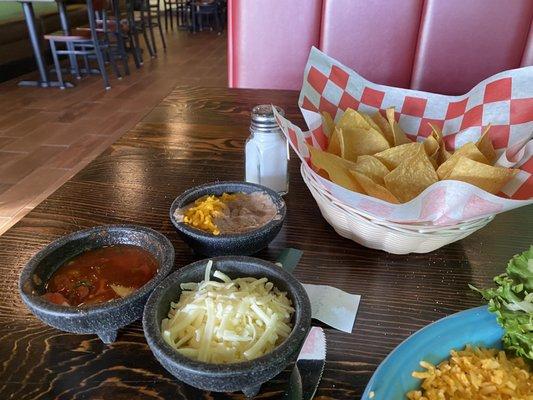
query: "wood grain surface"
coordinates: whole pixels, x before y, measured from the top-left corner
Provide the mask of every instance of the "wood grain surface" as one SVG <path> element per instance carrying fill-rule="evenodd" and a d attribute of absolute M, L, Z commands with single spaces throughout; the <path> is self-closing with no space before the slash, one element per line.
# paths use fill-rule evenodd
<path fill-rule="evenodd" d="M 203 393 L 179 382 L 164 370 L 153 357 L 143 337 L 141 324 L 137 322 L 121 330 L 116 344 L 104 345 L 95 336 L 64 333 L 44 325 L 27 310 L 18 295 L 17 282 L 21 267 L 43 246 L 67 233 L 100 224 L 133 223 L 154 228 L 169 237 L 176 249 L 176 269 L 194 261 L 195 257 L 177 235 L 167 216 L 172 199 L 188 188 L 211 180 L 243 180 L 243 144 L 248 135 L 249 113 L 254 104 L 273 103 L 285 108 L 290 119 L 303 125 L 297 106 L 297 93 L 289 91 L 241 90 L 178 87 L 128 133 L 42 203 L 0 238 L 0 399 L 204 399 L 243 398 L 242 394 Z M 489 285 L 493 276 L 503 271 L 509 258 L 531 244 L 532 208 L 512 211 L 499 216 L 488 226 L 465 239 L 428 254 L 398 256 L 365 248 L 341 237 L 325 222 L 299 174 L 299 161 L 293 153 L 290 168 L 290 190 L 286 198 L 288 212 L 285 225 L 270 247 L 258 256 L 273 261 L 284 247 L 296 247 L 305 252 L 294 274 L 301 282 L 332 285 L 348 292 L 363 295 L 353 332 L 348 334 L 325 327 L 327 339 L 327 361 L 316 399 L 357 399 L 377 366 L 395 346 L 424 325 L 455 312 L 481 304 L 480 299 L 471 293 L 466 284 Z M 288 370 L 263 386 L 258 398 L 280 399 L 287 384 Z"/>

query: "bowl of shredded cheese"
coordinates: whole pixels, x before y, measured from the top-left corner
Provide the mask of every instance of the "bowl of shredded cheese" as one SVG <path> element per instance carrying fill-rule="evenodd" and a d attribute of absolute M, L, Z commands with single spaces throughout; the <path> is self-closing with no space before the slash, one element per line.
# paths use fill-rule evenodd
<path fill-rule="evenodd" d="M 286 211 L 286 206 L 281 196 L 276 192 L 264 186 L 246 182 L 215 182 L 195 187 L 186 191 L 176 198 L 170 207 L 170 219 L 180 236 L 196 253 L 208 256 L 231 255 L 252 255 L 267 247 L 279 232 L 284 222 Z"/>
<path fill-rule="evenodd" d="M 199 389 L 220 392 L 230 392 L 241 391 L 248 396 L 253 396 L 259 391 L 261 384 L 271 379 L 282 371 L 296 359 L 310 326 L 311 314 L 310 302 L 303 287 L 291 274 L 274 264 L 255 258 L 240 256 L 224 256 L 192 263 L 166 278 L 154 291 L 147 302 L 143 317 L 143 326 L 147 341 L 156 359 L 173 375 L 180 380 Z"/>

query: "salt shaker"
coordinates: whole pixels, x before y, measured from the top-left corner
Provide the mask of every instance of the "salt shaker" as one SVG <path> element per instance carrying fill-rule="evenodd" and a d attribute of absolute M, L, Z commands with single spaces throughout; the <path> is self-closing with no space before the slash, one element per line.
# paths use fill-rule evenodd
<path fill-rule="evenodd" d="M 289 152 L 288 143 L 283 133 L 277 124 L 272 109 L 272 105 L 259 105 L 252 108 L 250 130 L 251 134 L 247 140 L 245 146 L 245 178 L 247 182 L 256 183 L 270 188 L 281 194 L 286 194 L 288 191 L 288 166 Z M 284 111 L 279 107 L 275 106 L 280 115 L 284 115 Z"/>

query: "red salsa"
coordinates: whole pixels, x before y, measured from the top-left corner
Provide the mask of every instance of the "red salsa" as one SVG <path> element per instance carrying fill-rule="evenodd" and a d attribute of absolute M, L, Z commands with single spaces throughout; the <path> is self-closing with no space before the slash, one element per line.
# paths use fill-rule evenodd
<path fill-rule="evenodd" d="M 46 286 L 46 292 L 42 297 L 55 304 L 70 306 L 76 306 L 101 303 L 127 296 L 147 283 L 156 274 L 158 267 L 158 262 L 152 254 L 142 248 L 129 245 L 115 245 L 87 251 L 71 259 L 57 269 L 50 278 Z"/>

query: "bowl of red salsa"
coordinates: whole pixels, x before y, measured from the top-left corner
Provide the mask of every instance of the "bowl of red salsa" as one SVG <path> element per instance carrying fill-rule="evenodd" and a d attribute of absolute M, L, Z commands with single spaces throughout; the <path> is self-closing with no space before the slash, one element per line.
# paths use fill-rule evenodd
<path fill-rule="evenodd" d="M 96 227 L 76 232 L 58 239 L 44 248 L 31 259 L 20 274 L 19 288 L 23 301 L 34 314 L 45 323 L 63 331 L 84 334 L 96 334 L 106 343 L 113 342 L 116 338 L 118 329 L 127 325 L 141 317 L 146 300 L 151 292 L 172 270 L 174 262 L 174 248 L 165 236 L 151 229 L 133 225 L 113 225 Z"/>

